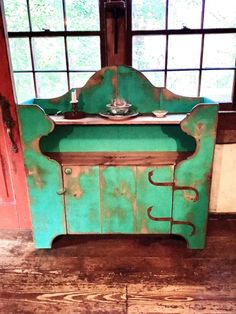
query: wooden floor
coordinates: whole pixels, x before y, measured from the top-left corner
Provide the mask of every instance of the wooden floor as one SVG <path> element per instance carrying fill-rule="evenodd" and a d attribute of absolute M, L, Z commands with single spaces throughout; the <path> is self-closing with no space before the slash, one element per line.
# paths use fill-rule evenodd
<path fill-rule="evenodd" d="M 27 231 L 0 231 L 0 313 L 46 313 L 50 314 L 57 313 L 156 313 L 165 314 L 190 313 L 211 314 L 236 313 L 236 218 L 222 217 L 217 218 L 211 217 L 209 224 L 206 250 L 187 250 L 185 241 L 179 238 L 160 238 L 156 236 L 66 236 L 55 239 L 52 250 L 34 250 L 31 233 Z"/>

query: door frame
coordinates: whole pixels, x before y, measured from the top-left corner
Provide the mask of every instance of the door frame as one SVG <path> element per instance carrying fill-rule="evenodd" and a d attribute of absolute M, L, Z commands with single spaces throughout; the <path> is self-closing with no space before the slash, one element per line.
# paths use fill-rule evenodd
<path fill-rule="evenodd" d="M 17 149 L 13 149 L 12 143 L 9 136 L 9 132 L 7 132 L 7 126 L 4 122 L 3 116 L 5 111 L 3 113 L 3 102 L 1 103 L 0 110 L 0 119 L 1 129 L 0 129 L 2 141 L 1 151 L 2 161 L 1 163 L 2 179 L 5 178 L 4 182 L 0 182 L 0 184 L 5 184 L 9 194 L 0 202 L 0 229 L 27 229 L 31 228 L 31 223 L 29 207 L 28 193 L 26 181 L 26 173 L 25 173 L 20 135 L 16 109 L 16 105 L 11 66 L 9 55 L 9 49 L 6 28 L 6 24 L 4 16 L 3 4 L 2 0 L 0 0 L 0 58 L 1 62 L 0 69 L 0 92 L 9 107 L 8 116 L 11 122 L 12 130 L 12 137 L 14 140 Z"/>

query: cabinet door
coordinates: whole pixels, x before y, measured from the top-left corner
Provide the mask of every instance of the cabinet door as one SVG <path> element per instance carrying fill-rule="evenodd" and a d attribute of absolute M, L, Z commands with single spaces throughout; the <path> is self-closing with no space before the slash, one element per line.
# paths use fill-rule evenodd
<path fill-rule="evenodd" d="M 170 233 L 171 227 L 172 206 L 173 188 L 173 183 L 174 165 L 160 165 L 162 166 L 148 167 L 137 167 L 137 173 L 136 177 L 137 183 L 137 233 Z"/>
<path fill-rule="evenodd" d="M 101 199 L 102 233 L 134 233 L 135 229 L 136 201 L 136 167 L 128 166 L 118 166 L 114 167 L 111 166 L 107 167 L 101 167 L 100 173 L 101 181 Z"/>
<path fill-rule="evenodd" d="M 96 166 L 70 166 L 68 167 L 63 167 L 63 173 L 65 192 L 65 202 L 67 222 L 67 233 L 101 233 L 100 206 L 99 178 L 99 168 Z"/>

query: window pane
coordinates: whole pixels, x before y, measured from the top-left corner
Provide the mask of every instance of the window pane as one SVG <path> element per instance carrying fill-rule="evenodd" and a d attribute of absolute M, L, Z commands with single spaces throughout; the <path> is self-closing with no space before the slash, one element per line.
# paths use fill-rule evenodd
<path fill-rule="evenodd" d="M 200 64 L 200 59 L 201 39 L 201 35 L 177 35 L 175 36 L 170 36 L 169 39 L 169 43 L 168 64 L 168 68 L 199 68 Z"/>
<path fill-rule="evenodd" d="M 52 31 L 60 31 L 64 30 L 64 22 L 62 6 L 62 1 L 56 0 L 31 0 L 29 1 L 30 5 L 30 9 L 32 28 L 33 31 L 41 31 L 45 29 L 48 29 Z"/>
<path fill-rule="evenodd" d="M 6 18 L 8 32 L 27 31 L 29 31 L 29 26 L 27 8 L 26 1 L 24 0 L 20 0 L 14 1 L 4 0 L 4 10 Z"/>
<path fill-rule="evenodd" d="M 203 67 L 234 67 L 235 65 L 236 53 L 236 34 L 215 34 L 213 35 L 205 35 L 204 50 L 203 63 Z"/>
<path fill-rule="evenodd" d="M 132 60 L 133 67 L 140 70 L 147 69 L 164 69 L 165 63 L 165 56 L 166 40 L 165 36 L 159 35 L 161 36 L 133 36 L 133 55 Z"/>
<path fill-rule="evenodd" d="M 14 80 L 17 97 L 17 101 L 18 103 L 22 103 L 22 102 L 30 99 L 35 98 L 34 86 L 33 81 L 33 77 L 32 73 L 15 73 L 14 76 Z"/>
<path fill-rule="evenodd" d="M 150 1 L 142 0 L 133 0 L 132 3 L 132 29 L 137 30 L 152 30 L 165 29 L 165 18 L 166 4 L 166 0 L 148 0 Z"/>
<path fill-rule="evenodd" d="M 69 0 L 71 1 L 66 1 L 66 5 L 67 25 L 67 30 L 84 31 L 95 31 L 100 29 L 99 12 L 99 1 L 97 0 L 83 1 L 85 0 Z"/>
<path fill-rule="evenodd" d="M 197 71 L 178 71 L 180 72 L 174 71 L 172 71 L 167 73 L 167 88 L 171 91 L 177 94 L 187 96 L 197 96 L 199 72 Z"/>
<path fill-rule="evenodd" d="M 88 80 L 94 73 L 95 72 L 89 72 L 79 73 L 81 72 L 76 73 L 72 72 L 74 73 L 70 73 L 70 84 L 71 88 L 83 87 Z"/>
<path fill-rule="evenodd" d="M 232 91 L 233 83 L 234 71 L 232 70 L 224 70 L 216 71 L 212 70 L 208 71 L 207 70 L 202 72 L 201 94 L 203 96 L 208 97 L 215 101 L 224 102 L 231 102 L 232 100 Z"/>
<path fill-rule="evenodd" d="M 36 73 L 36 77 L 37 87 L 38 97 L 43 98 L 51 98 L 60 96 L 64 94 L 68 91 L 67 78 L 67 77 L 66 73 Z"/>
<path fill-rule="evenodd" d="M 143 72 L 143 73 L 152 84 L 157 87 L 163 87 L 164 85 L 164 72 Z"/>
<path fill-rule="evenodd" d="M 34 59 L 35 69 L 38 70 L 66 70 L 65 53 L 64 42 L 64 38 L 58 37 L 56 38 L 34 38 L 33 41 L 33 47 Z"/>
<path fill-rule="evenodd" d="M 101 68 L 100 47 L 100 38 L 97 36 L 94 36 L 90 37 L 68 37 L 67 39 L 67 43 L 69 62 L 69 66 L 70 70 L 97 70 Z"/>
<path fill-rule="evenodd" d="M 168 21 L 168 28 L 171 29 L 182 29 L 184 26 L 192 29 L 193 28 L 200 28 L 201 24 L 201 16 L 202 4 L 202 0 L 169 0 Z"/>
<path fill-rule="evenodd" d="M 13 68 L 14 71 L 25 70 L 32 70 L 32 66 L 31 62 L 29 44 L 29 39 L 27 38 L 10 38 L 9 41 L 11 55 L 11 59 Z"/>
<path fill-rule="evenodd" d="M 207 28 L 219 28 L 236 27 L 236 1 L 234 0 L 229 0 L 225 1 L 219 0 L 209 0 L 205 1 L 205 10 L 204 27 Z"/>

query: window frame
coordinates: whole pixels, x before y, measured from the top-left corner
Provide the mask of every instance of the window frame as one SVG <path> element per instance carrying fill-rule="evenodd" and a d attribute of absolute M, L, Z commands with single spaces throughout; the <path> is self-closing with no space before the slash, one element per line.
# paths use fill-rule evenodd
<path fill-rule="evenodd" d="M 198 97 L 200 94 L 202 75 L 202 71 L 221 70 L 230 70 L 234 71 L 234 79 L 232 93 L 232 102 L 221 102 L 219 107 L 223 110 L 236 110 L 236 65 L 233 67 L 219 67 L 203 68 L 203 54 L 205 35 L 210 34 L 236 34 L 236 28 L 203 28 L 204 23 L 205 5 L 206 0 L 202 0 L 201 21 L 201 28 L 197 29 L 168 29 L 168 10 L 169 0 L 166 0 L 165 19 L 165 29 L 159 30 L 132 30 L 132 0 L 124 0 L 126 8 L 124 16 L 121 16 L 119 22 L 125 24 L 126 28 L 119 29 L 123 34 L 124 41 L 119 41 L 119 51 L 125 51 L 125 54 L 120 53 L 116 55 L 114 60 L 114 52 L 111 58 L 111 49 L 114 38 L 114 31 L 108 29 L 108 21 L 113 17 L 107 13 L 105 8 L 106 0 L 98 0 L 99 4 L 100 30 L 96 31 L 68 31 L 66 23 L 66 7 L 65 0 L 61 0 L 62 4 L 64 23 L 64 31 L 51 31 L 47 30 L 41 31 L 32 31 L 32 27 L 30 11 L 30 0 L 26 0 L 29 25 L 29 31 L 19 32 L 8 32 L 9 39 L 14 38 L 29 38 L 30 55 L 32 66 L 32 70 L 14 70 L 13 73 L 32 73 L 34 87 L 35 97 L 38 97 L 36 74 L 41 72 L 46 73 L 57 72 L 66 73 L 67 79 L 67 88 L 71 89 L 69 75 L 74 72 L 79 73 L 93 72 L 97 69 L 81 70 L 70 70 L 67 46 L 67 37 L 100 36 L 100 45 L 101 67 L 112 65 L 124 64 L 132 66 L 132 44 L 133 36 L 163 35 L 166 36 L 165 61 L 164 69 L 148 69 L 150 70 L 141 69 L 142 73 L 149 72 L 164 72 L 164 87 L 166 87 L 167 81 L 167 73 L 173 71 L 199 71 L 198 86 Z M 182 68 L 168 69 L 167 63 L 169 50 L 168 49 L 169 36 L 174 35 L 195 35 L 193 34 L 201 35 L 201 43 L 200 64 L 199 68 Z M 66 70 L 35 70 L 32 42 L 32 39 L 37 37 L 62 37 L 64 40 Z"/>
<path fill-rule="evenodd" d="M 232 102 L 219 102 L 221 110 L 236 110 L 236 63 L 234 67 L 203 67 L 203 55 L 204 47 L 205 35 L 210 34 L 236 34 L 236 28 L 204 28 L 205 5 L 206 1 L 202 0 L 201 17 L 201 27 L 198 29 L 191 29 L 187 28 L 179 29 L 168 29 L 168 18 L 169 0 L 166 0 L 165 21 L 165 29 L 159 30 L 132 30 L 132 0 L 126 0 L 127 10 L 127 55 L 128 65 L 132 66 L 132 52 L 133 48 L 132 41 L 134 36 L 162 35 L 166 36 L 165 61 L 165 65 L 164 69 L 150 69 L 146 70 L 141 68 L 140 71 L 144 73 L 147 72 L 164 72 L 164 88 L 167 84 L 167 73 L 173 71 L 199 71 L 198 85 L 198 89 L 197 96 L 201 96 L 200 95 L 202 76 L 202 71 L 223 70 L 230 70 L 234 71 L 234 76 L 232 90 Z M 168 58 L 169 48 L 168 50 L 169 36 L 172 35 L 196 35 L 194 34 L 201 35 L 200 67 L 198 68 L 182 68 L 168 69 Z"/>
<path fill-rule="evenodd" d="M 100 30 L 96 31 L 67 31 L 66 18 L 67 18 L 66 11 L 66 7 L 65 0 L 59 0 L 62 2 L 62 6 L 64 25 L 64 31 L 53 31 L 45 29 L 44 31 L 33 31 L 31 18 L 30 5 L 30 0 L 26 0 L 27 11 L 29 26 L 29 31 L 19 31 L 15 32 L 9 31 L 8 36 L 9 39 L 16 38 L 25 38 L 29 40 L 30 57 L 30 61 L 32 65 L 32 70 L 13 70 L 13 74 L 22 73 L 32 73 L 33 77 L 33 81 L 35 97 L 37 98 L 39 97 L 37 85 L 36 74 L 39 73 L 66 73 L 67 79 L 67 87 L 69 91 L 71 89 L 70 78 L 70 73 L 88 73 L 97 71 L 97 69 L 79 70 L 69 70 L 69 61 L 67 39 L 69 37 L 89 37 L 95 36 L 100 37 L 100 44 L 101 66 L 103 67 L 105 66 L 106 54 L 104 47 L 104 41 L 105 35 L 103 27 L 103 19 L 104 17 L 101 11 L 101 7 L 99 4 Z M 33 51 L 33 38 L 51 38 L 56 38 L 58 37 L 63 38 L 64 42 L 65 62 L 66 66 L 66 70 L 35 70 L 35 59 Z"/>

